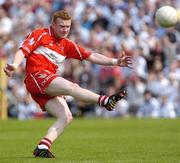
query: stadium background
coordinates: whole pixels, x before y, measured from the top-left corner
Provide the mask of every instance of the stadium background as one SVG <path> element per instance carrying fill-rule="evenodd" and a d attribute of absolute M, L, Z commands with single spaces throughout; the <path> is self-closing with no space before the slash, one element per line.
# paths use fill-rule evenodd
<path fill-rule="evenodd" d="M 5 63 L 11 61 L 18 47 L 22 42 L 26 35 L 34 29 L 40 27 L 49 26 L 52 12 L 62 9 L 68 10 L 72 16 L 73 22 L 69 38 L 89 50 L 99 52 L 107 56 L 119 57 L 122 45 L 126 46 L 128 54 L 133 56 L 133 69 L 114 67 L 107 67 L 95 65 L 85 62 L 82 63 L 75 60 L 69 60 L 59 69 L 59 73 L 65 78 L 77 83 L 83 87 L 99 93 L 112 94 L 122 86 L 126 85 L 129 93 L 127 98 L 119 102 L 115 111 L 109 112 L 93 105 L 86 105 L 80 102 L 75 101 L 70 97 L 66 97 L 72 112 L 75 116 L 126 117 L 132 116 L 141 117 L 149 117 L 158 118 L 158 117 L 171 118 L 180 117 L 180 42 L 179 25 L 171 29 L 164 29 L 158 26 L 154 19 L 154 12 L 161 6 L 165 4 L 180 8 L 180 0 L 149 0 L 145 1 L 137 0 L 132 1 L 114 0 L 44 0 L 37 1 L 35 0 L 30 1 L 26 0 L 0 0 L 0 59 L 1 73 L 0 79 L 1 87 L 0 91 L 1 105 L 0 113 L 2 117 L 6 117 L 4 110 L 7 105 L 8 111 L 8 117 L 17 118 L 22 120 L 36 117 L 49 116 L 40 111 L 27 92 L 23 83 L 24 75 L 24 64 L 21 65 L 11 80 L 6 78 L 2 70 Z"/>

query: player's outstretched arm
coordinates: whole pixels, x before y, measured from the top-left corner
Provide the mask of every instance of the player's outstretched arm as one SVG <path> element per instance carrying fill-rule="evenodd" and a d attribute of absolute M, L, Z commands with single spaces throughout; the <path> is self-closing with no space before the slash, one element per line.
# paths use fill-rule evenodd
<path fill-rule="evenodd" d="M 12 64 L 9 64 L 7 63 L 4 69 L 4 73 L 5 72 L 7 76 L 11 77 L 14 72 L 22 62 L 24 58 L 24 53 L 20 50 L 19 49 L 16 53 L 13 61 Z"/>
<path fill-rule="evenodd" d="M 117 59 L 104 56 L 104 55 L 97 53 L 93 53 L 85 60 L 87 60 L 93 63 L 102 65 L 113 66 L 127 67 L 132 68 L 132 57 L 128 55 L 125 55 L 127 54 L 123 51 L 120 58 L 117 58 Z"/>

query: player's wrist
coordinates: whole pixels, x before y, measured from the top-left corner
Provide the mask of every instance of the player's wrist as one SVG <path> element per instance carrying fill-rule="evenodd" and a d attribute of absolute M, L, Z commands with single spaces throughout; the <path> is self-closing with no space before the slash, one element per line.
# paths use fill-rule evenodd
<path fill-rule="evenodd" d="M 16 71 L 17 67 L 18 69 L 18 64 L 17 63 L 13 63 L 12 65 Z"/>
<path fill-rule="evenodd" d="M 118 64 L 118 59 L 112 59 L 112 65 L 114 65 L 114 66 Z"/>

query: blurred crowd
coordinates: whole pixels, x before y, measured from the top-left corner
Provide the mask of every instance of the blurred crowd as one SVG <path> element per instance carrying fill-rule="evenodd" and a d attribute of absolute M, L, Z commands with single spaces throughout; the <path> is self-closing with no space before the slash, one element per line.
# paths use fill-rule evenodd
<path fill-rule="evenodd" d="M 141 117 L 149 117 L 156 118 L 160 117 L 167 118 L 174 118 L 180 116 L 180 25 L 169 29 L 165 29 L 158 26 L 155 20 L 155 12 L 160 6 L 169 5 L 180 8 L 180 0 L 148 0 L 144 1 L 140 0 L 38 0 L 0 0 L 0 58 L 5 58 L 10 63 L 16 51 L 28 33 L 37 28 L 49 26 L 52 14 L 54 12 L 61 9 L 66 9 L 72 16 L 73 21 L 71 31 L 69 38 L 90 51 L 94 51 L 110 57 L 121 57 L 122 46 L 126 47 L 126 52 L 133 57 L 133 69 L 114 67 L 108 67 L 96 65 L 86 62 L 80 62 L 76 60 L 67 60 L 64 64 L 58 71 L 59 74 L 69 80 L 77 83 L 82 87 L 98 93 L 110 95 L 116 92 L 123 86 L 127 86 L 128 94 L 127 98 L 120 101 L 117 105 L 115 111 L 109 112 L 96 105 L 89 105 L 76 101 L 71 97 L 66 97 L 72 113 L 76 116 L 90 116 L 115 117 L 119 116 L 124 117 L 132 116 Z M 10 117 L 16 117 L 23 119 L 42 116 L 46 116 L 46 114 L 40 112 L 39 106 L 33 102 L 26 90 L 23 82 L 24 76 L 24 63 L 16 72 L 11 80 L 8 81 L 8 87 L 6 92 L 8 99 L 8 113 Z"/>

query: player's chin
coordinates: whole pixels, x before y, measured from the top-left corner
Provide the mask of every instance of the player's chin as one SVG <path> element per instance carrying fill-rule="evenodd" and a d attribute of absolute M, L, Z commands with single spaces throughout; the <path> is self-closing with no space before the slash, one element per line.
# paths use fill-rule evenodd
<path fill-rule="evenodd" d="M 64 34 L 61 34 L 61 38 L 67 38 L 68 34 L 68 33 Z"/>

